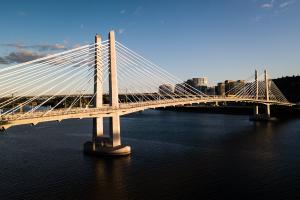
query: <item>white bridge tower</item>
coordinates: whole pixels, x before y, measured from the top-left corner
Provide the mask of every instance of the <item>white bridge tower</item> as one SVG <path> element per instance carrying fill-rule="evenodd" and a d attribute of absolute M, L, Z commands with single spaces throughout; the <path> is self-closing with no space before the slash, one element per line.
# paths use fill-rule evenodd
<path fill-rule="evenodd" d="M 93 137 L 91 142 L 86 142 L 84 145 L 84 152 L 89 154 L 100 155 L 126 155 L 130 154 L 131 150 L 130 146 L 125 146 L 121 145 L 120 126 L 120 117 L 118 109 L 119 108 L 118 89 L 117 66 L 116 58 L 115 39 L 115 35 L 114 31 L 110 31 L 109 34 L 109 99 L 110 103 L 109 105 L 113 110 L 113 112 L 109 113 L 109 133 L 107 134 L 104 133 L 103 125 L 103 116 L 99 116 L 93 119 Z M 95 76 L 94 81 L 94 90 L 95 100 L 94 104 L 95 108 L 101 108 L 103 105 L 103 74 L 104 66 L 102 60 L 102 55 L 101 38 L 98 34 L 95 37 L 95 45 L 96 49 L 95 54 L 95 67 L 94 72 Z"/>

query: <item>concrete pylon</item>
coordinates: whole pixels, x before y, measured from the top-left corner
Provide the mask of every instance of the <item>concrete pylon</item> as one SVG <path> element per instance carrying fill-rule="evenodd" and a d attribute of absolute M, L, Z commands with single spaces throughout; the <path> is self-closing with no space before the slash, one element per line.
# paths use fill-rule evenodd
<path fill-rule="evenodd" d="M 258 92 L 259 90 L 258 86 L 259 88 L 258 81 L 258 73 L 256 69 L 255 72 L 255 78 L 256 90 L 255 97 L 257 101 L 258 99 L 258 94 L 259 96 Z M 257 104 L 256 103 L 254 110 L 254 114 L 257 115 L 259 114 L 259 109 Z"/>
<path fill-rule="evenodd" d="M 103 105 L 103 70 L 102 53 L 101 36 L 97 34 L 95 37 L 95 58 L 94 77 L 94 91 L 95 99 L 94 104 L 95 108 L 101 108 Z M 103 117 L 96 117 L 98 118 L 93 118 L 93 142 L 95 142 L 99 137 L 103 136 Z"/>
<path fill-rule="evenodd" d="M 265 87 L 265 91 L 266 101 L 269 101 L 269 81 L 267 73 L 267 70 L 264 71 Z M 266 112 L 267 116 L 270 116 L 270 105 L 268 102 L 266 105 Z"/>
<path fill-rule="evenodd" d="M 110 31 L 109 34 L 109 96 L 110 104 L 109 106 L 113 108 L 114 112 L 110 114 L 109 121 L 109 134 L 104 136 L 103 131 L 103 117 L 98 117 L 93 119 L 93 142 L 86 142 L 84 146 L 84 152 L 90 154 L 95 155 L 116 156 L 123 155 L 127 155 L 131 153 L 131 149 L 130 146 L 121 146 L 120 124 L 119 103 L 118 99 L 117 64 L 116 58 L 115 39 L 115 35 L 114 31 Z M 100 46 L 98 51 L 98 44 L 102 45 L 100 36 L 96 36 L 95 40 L 96 44 L 95 65 L 96 65 L 95 70 L 95 82 L 94 93 L 96 94 L 95 98 L 95 107 L 98 108 L 102 107 L 103 83 L 102 84 L 103 72 L 103 66 L 101 58 L 101 50 Z"/>
<path fill-rule="evenodd" d="M 118 96 L 118 89 L 117 70 L 116 54 L 115 43 L 115 35 L 114 31 L 110 31 L 109 34 L 109 73 L 110 71 L 109 80 L 109 90 L 110 102 L 110 106 L 117 108 L 119 107 Z"/>
<path fill-rule="evenodd" d="M 117 71 L 116 55 L 115 42 L 115 35 L 114 31 L 110 31 L 109 34 L 109 56 L 110 54 L 109 61 L 109 88 L 110 106 L 114 108 L 119 108 L 118 93 Z M 112 141 L 112 145 L 113 147 L 121 145 L 120 134 L 120 118 L 118 114 L 116 113 L 111 117 L 109 118 L 110 122 L 110 137 Z"/>
<path fill-rule="evenodd" d="M 275 119 L 273 118 L 271 118 L 270 115 L 270 104 L 268 103 L 269 99 L 269 80 L 267 74 L 267 70 L 265 70 L 264 73 L 265 91 L 266 109 L 266 113 L 260 114 L 259 113 L 259 108 L 257 104 L 255 106 L 254 111 L 254 115 L 252 116 L 250 116 L 250 120 L 253 121 L 270 121 Z M 258 94 L 259 89 L 258 86 L 259 88 L 258 74 L 256 69 L 255 72 L 255 77 L 256 91 L 256 95 L 255 97 L 257 101 L 259 98 L 259 92 Z"/>

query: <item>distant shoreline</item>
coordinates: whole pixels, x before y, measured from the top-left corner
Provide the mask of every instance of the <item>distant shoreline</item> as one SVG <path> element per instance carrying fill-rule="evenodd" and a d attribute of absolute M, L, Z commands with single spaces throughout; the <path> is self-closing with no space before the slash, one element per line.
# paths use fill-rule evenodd
<path fill-rule="evenodd" d="M 173 107 L 159 108 L 159 110 L 165 110 L 183 112 L 191 112 L 210 113 L 224 114 L 243 115 L 252 115 L 255 109 L 251 106 L 199 106 L 179 106 L 177 107 Z M 275 107 L 271 107 L 271 116 L 273 116 L 279 118 L 296 118 L 300 117 L 300 108 L 290 107 L 281 107 L 273 106 Z M 265 107 L 261 106 L 259 107 L 260 111 L 258 112 L 262 113 L 264 112 L 264 108 Z"/>

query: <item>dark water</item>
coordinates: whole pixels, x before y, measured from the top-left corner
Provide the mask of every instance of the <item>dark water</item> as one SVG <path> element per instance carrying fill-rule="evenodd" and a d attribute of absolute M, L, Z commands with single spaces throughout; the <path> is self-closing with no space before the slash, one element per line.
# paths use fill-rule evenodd
<path fill-rule="evenodd" d="M 242 116 L 165 111 L 147 111 L 122 118 L 122 131 L 123 143 L 131 145 L 133 153 L 131 156 L 115 159 L 105 159 L 85 156 L 82 152 L 82 144 L 91 138 L 91 120 L 70 120 L 59 123 L 44 123 L 35 127 L 27 126 L 14 127 L 8 130 L 8 134 L 0 135 L 0 199 L 113 199 L 300 199 L 300 119 L 270 123 L 254 123 L 248 121 L 248 116 Z"/>

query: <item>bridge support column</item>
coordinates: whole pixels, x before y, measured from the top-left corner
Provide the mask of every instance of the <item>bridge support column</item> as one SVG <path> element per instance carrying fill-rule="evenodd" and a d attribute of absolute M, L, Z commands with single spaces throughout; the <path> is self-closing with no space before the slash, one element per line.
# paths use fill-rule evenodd
<path fill-rule="evenodd" d="M 119 105 L 117 75 L 117 64 L 116 60 L 115 39 L 115 34 L 112 30 L 109 34 L 109 92 L 110 106 L 116 110 L 112 115 L 109 119 L 110 128 L 108 137 L 103 135 L 103 118 L 101 117 L 95 118 L 93 121 L 93 141 L 85 143 L 84 148 L 84 152 L 89 154 L 100 155 L 112 156 L 121 155 L 127 155 L 131 153 L 131 149 L 129 146 L 125 146 L 121 145 L 120 126 L 120 116 L 118 112 Z M 96 103 L 95 107 L 98 108 L 97 104 L 102 106 L 102 82 L 101 83 L 101 87 L 98 86 L 98 80 L 97 76 L 100 75 L 102 80 L 102 70 L 100 70 L 101 72 L 97 73 L 95 80 L 96 94 L 101 94 L 101 100 L 98 98 L 96 98 Z M 96 63 L 98 58 L 96 53 Z M 96 35 L 96 43 L 98 41 Z M 98 72 L 98 68 L 94 70 Z M 102 64 L 100 68 L 102 69 Z"/>
<path fill-rule="evenodd" d="M 258 91 L 259 93 L 258 89 L 259 90 L 258 86 L 259 88 L 258 81 L 258 73 L 256 69 L 255 72 L 255 78 L 256 92 L 255 91 L 256 100 L 258 100 L 258 94 L 259 96 Z M 258 115 L 259 113 L 259 109 L 257 103 L 255 106 L 255 115 Z"/>
<path fill-rule="evenodd" d="M 95 58 L 94 77 L 94 93 L 95 97 L 94 106 L 97 108 L 101 108 L 103 105 L 103 82 L 102 84 L 103 76 L 103 71 L 102 54 L 101 37 L 97 34 L 95 37 Z M 98 118 L 93 118 L 93 142 L 95 142 L 98 138 L 103 136 L 103 117 L 96 117 Z"/>
<path fill-rule="evenodd" d="M 258 96 L 259 94 L 258 95 L 259 90 L 258 79 L 258 73 L 256 69 L 255 71 L 255 99 L 258 100 Z M 253 116 L 250 117 L 250 120 L 258 120 L 260 117 L 259 112 L 259 108 L 257 104 L 255 104 L 254 107 L 254 111 Z"/>
<path fill-rule="evenodd" d="M 121 145 L 120 128 L 120 118 L 119 114 L 115 114 L 111 117 L 110 118 L 110 136 L 112 144 L 112 147 L 120 146 Z"/>
<path fill-rule="evenodd" d="M 254 108 L 254 115 L 258 115 L 259 113 L 259 109 L 258 105 L 255 105 Z"/>
<path fill-rule="evenodd" d="M 258 105 L 255 105 L 254 110 L 254 115 L 250 117 L 250 120 L 253 121 L 270 121 L 274 119 L 275 118 L 271 118 L 270 113 L 270 104 L 267 103 L 266 106 L 266 110 L 264 114 L 259 114 L 259 110 Z M 265 69 L 264 73 L 265 91 L 265 99 L 268 103 L 269 99 L 269 81 L 267 76 L 267 72 Z M 258 87 L 259 87 L 258 83 L 258 79 L 257 70 L 255 70 L 255 74 L 256 92 L 256 100 L 258 100 Z"/>
<path fill-rule="evenodd" d="M 265 86 L 265 90 L 266 100 L 268 103 L 269 99 L 269 81 L 267 73 L 267 70 L 265 70 L 264 72 Z M 269 118 L 270 116 L 270 104 L 266 104 L 266 114 Z"/>
<path fill-rule="evenodd" d="M 270 117 L 270 104 L 267 104 L 266 107 L 266 115 Z"/>

